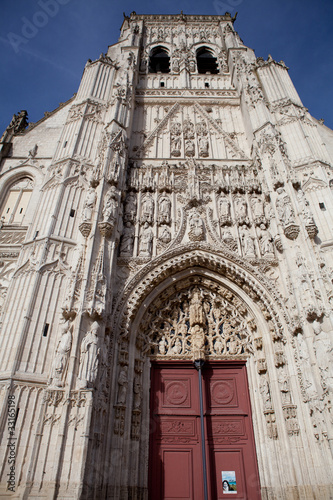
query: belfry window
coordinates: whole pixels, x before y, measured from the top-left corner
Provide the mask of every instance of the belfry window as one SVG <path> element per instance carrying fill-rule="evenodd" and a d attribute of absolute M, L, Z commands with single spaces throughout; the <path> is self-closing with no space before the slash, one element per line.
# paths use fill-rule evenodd
<path fill-rule="evenodd" d="M 32 194 L 33 186 L 32 181 L 28 178 L 24 178 L 14 183 L 10 188 L 7 193 L 1 212 L 1 219 L 4 223 L 11 224 L 21 224 L 22 222 Z"/>
<path fill-rule="evenodd" d="M 170 73 L 170 58 L 168 54 L 167 50 L 162 47 L 155 47 L 151 52 L 149 63 L 149 73 L 159 73 L 157 72 L 166 73 Z"/>
<path fill-rule="evenodd" d="M 219 72 L 217 64 L 217 58 L 213 54 L 211 50 L 205 47 L 198 49 L 196 56 L 198 73 L 200 74 L 204 74 L 208 73 L 212 74 L 216 74 Z"/>

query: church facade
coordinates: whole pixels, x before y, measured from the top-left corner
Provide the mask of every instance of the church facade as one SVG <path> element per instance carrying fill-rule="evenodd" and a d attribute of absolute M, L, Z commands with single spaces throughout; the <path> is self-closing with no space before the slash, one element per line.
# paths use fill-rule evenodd
<path fill-rule="evenodd" d="M 28 125 L 25 111 L 16 114 L 0 140 L 0 199 L 1 413 L 1 499 L 205 499 L 230 498 L 279 500 L 328 499 L 333 497 L 333 357 L 332 350 L 333 310 L 333 132 L 307 112 L 296 91 L 284 63 L 256 57 L 235 32 L 231 16 L 139 15 L 134 12 L 124 19 L 119 40 L 95 61 L 87 61 L 78 93 L 36 123 Z"/>

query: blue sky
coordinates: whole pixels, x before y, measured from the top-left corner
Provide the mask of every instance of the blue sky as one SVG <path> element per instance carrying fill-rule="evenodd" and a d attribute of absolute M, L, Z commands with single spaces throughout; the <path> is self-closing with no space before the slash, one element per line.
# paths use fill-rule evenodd
<path fill-rule="evenodd" d="M 235 27 L 246 45 L 254 49 L 257 57 L 267 58 L 268 53 L 277 61 L 284 60 L 290 70 L 290 74 L 303 103 L 316 118 L 324 118 L 326 125 L 333 128 L 333 59 L 332 55 L 333 29 L 333 0 L 215 0 L 153 1 L 149 0 L 116 2 L 111 0 L 2 0 L 0 26 L 1 66 L 0 91 L 0 136 L 9 123 L 13 114 L 22 109 L 28 109 L 29 121 L 34 122 L 43 117 L 44 111 L 52 111 L 61 102 L 68 100 L 78 88 L 84 66 L 88 58 L 95 59 L 111 45 L 117 41 L 124 11 L 127 15 L 133 11 L 142 14 L 164 13 L 175 14 L 182 10 L 186 14 L 224 14 L 227 10 L 233 15 L 238 11 Z"/>

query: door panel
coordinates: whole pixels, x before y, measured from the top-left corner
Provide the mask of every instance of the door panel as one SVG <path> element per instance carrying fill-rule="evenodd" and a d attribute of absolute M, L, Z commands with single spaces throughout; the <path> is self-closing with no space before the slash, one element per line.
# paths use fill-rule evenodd
<path fill-rule="evenodd" d="M 198 373 L 191 363 L 155 363 L 152 369 L 151 396 L 151 409 L 152 431 L 150 445 L 149 487 L 151 500 L 171 500 L 179 499 L 202 500 L 204 496 L 203 489 L 203 469 L 202 462 Z M 209 500 L 225 499 L 232 498 L 237 499 L 260 500 L 260 491 L 245 364 L 241 363 L 206 363 L 203 370 L 203 390 L 206 452 Z M 222 477 L 229 479 L 234 492 L 223 491 Z"/>

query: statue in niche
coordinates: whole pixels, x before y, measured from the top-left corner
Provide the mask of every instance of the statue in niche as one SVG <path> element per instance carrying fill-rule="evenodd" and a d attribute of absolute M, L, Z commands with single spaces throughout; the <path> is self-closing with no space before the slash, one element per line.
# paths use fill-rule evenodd
<path fill-rule="evenodd" d="M 192 157 L 195 155 L 195 148 L 193 140 L 187 139 L 185 141 L 185 156 Z"/>
<path fill-rule="evenodd" d="M 222 341 L 221 336 L 218 336 L 216 340 L 215 341 L 214 346 L 214 350 L 217 355 L 221 355 L 224 348 L 223 342 Z"/>
<path fill-rule="evenodd" d="M 72 335 L 70 326 L 68 321 L 61 326 L 61 337 L 59 341 L 53 365 L 53 370 L 52 385 L 59 387 L 63 387 L 62 375 L 65 371 L 67 365 L 68 359 L 70 353 L 72 342 Z"/>
<path fill-rule="evenodd" d="M 263 256 L 268 255 L 274 255 L 273 238 L 269 231 L 266 228 L 265 224 L 260 224 L 258 231 L 259 242 L 260 246 L 261 252 Z"/>
<path fill-rule="evenodd" d="M 152 190 L 154 189 L 154 175 L 151 167 L 147 167 L 146 171 L 143 176 L 142 181 L 142 186 L 151 191 Z"/>
<path fill-rule="evenodd" d="M 302 254 L 298 253 L 297 256 L 296 263 L 298 267 L 298 275 L 299 287 L 303 303 L 304 303 L 304 307 L 312 306 L 314 297 L 312 285 L 308 270 L 307 268 L 305 259 Z"/>
<path fill-rule="evenodd" d="M 201 241 L 203 240 L 205 236 L 204 231 L 204 224 L 202 219 L 199 214 L 200 213 L 194 212 L 193 212 L 190 217 L 189 224 L 189 237 L 191 241 Z"/>
<path fill-rule="evenodd" d="M 128 368 L 126 364 L 125 366 L 121 367 L 119 374 L 117 384 L 118 382 L 117 401 L 117 405 L 125 405 L 126 401 L 127 390 L 128 382 L 128 375 L 127 377 Z"/>
<path fill-rule="evenodd" d="M 178 157 L 181 155 L 181 124 L 178 122 L 172 122 L 170 126 L 170 140 L 171 156 Z"/>
<path fill-rule="evenodd" d="M 272 408 L 270 396 L 270 391 L 268 382 L 266 378 L 267 377 L 262 377 L 262 379 L 260 385 L 260 389 L 259 389 L 263 399 L 264 405 L 264 409 L 267 410 L 271 410 Z"/>
<path fill-rule="evenodd" d="M 151 197 L 147 196 L 143 201 L 142 203 L 141 212 L 141 218 L 142 222 L 153 223 L 154 211 L 154 203 Z"/>
<path fill-rule="evenodd" d="M 124 227 L 120 245 L 120 254 L 125 255 L 131 256 L 133 252 L 134 238 L 133 227 L 131 223 L 130 222 L 126 222 Z"/>
<path fill-rule="evenodd" d="M 87 193 L 86 198 L 84 204 L 82 215 L 82 220 L 83 222 L 87 222 L 91 221 L 92 217 L 93 210 L 96 202 L 97 196 L 95 191 L 94 188 L 90 187 Z"/>
<path fill-rule="evenodd" d="M 242 345 L 237 335 L 233 332 L 232 331 L 227 341 L 227 349 L 229 354 L 232 355 L 236 355 L 241 354 L 242 349 Z"/>
<path fill-rule="evenodd" d="M 180 354 L 182 350 L 182 346 L 181 342 L 179 338 L 177 338 L 174 345 L 171 350 L 173 354 L 179 355 Z"/>
<path fill-rule="evenodd" d="M 135 410 L 139 410 L 141 407 L 141 396 L 142 388 L 140 380 L 140 377 L 137 373 L 134 378 L 133 385 L 133 391 L 134 395 L 133 400 L 133 409 Z"/>
<path fill-rule="evenodd" d="M 181 70 L 180 69 L 179 59 L 174 58 L 172 66 L 173 72 L 177 73 Z"/>
<path fill-rule="evenodd" d="M 241 197 L 239 197 L 235 199 L 235 203 L 236 217 L 239 224 L 247 224 L 248 222 L 248 209 L 246 201 Z"/>
<path fill-rule="evenodd" d="M 251 200 L 252 211 L 254 220 L 257 225 L 264 223 L 265 221 L 264 204 L 260 197 L 253 197 Z"/>
<path fill-rule="evenodd" d="M 205 336 L 203 328 L 199 324 L 195 324 L 190 330 L 192 347 L 192 354 L 194 359 L 203 359 L 205 354 Z"/>
<path fill-rule="evenodd" d="M 109 222 L 107 223 L 113 222 L 113 224 L 116 219 L 117 213 L 117 203 L 115 198 L 116 194 L 114 190 L 110 190 L 105 196 L 102 214 L 103 214 L 103 222 Z"/>
<path fill-rule="evenodd" d="M 290 387 L 289 378 L 285 370 L 281 370 L 278 380 L 282 397 L 282 403 L 285 404 L 290 404 L 292 403 L 291 398 Z"/>
<path fill-rule="evenodd" d="M 183 121 L 183 129 L 184 139 L 194 139 L 195 133 L 194 128 L 194 124 L 188 119 Z"/>
<path fill-rule="evenodd" d="M 159 352 L 161 355 L 165 355 L 167 350 L 167 343 L 164 335 L 161 340 L 159 342 Z"/>
<path fill-rule="evenodd" d="M 251 257 L 255 257 L 256 253 L 255 252 L 255 247 L 254 240 L 250 233 L 250 231 L 246 228 L 247 229 L 243 229 L 242 236 L 242 240 L 244 256 Z"/>
<path fill-rule="evenodd" d="M 127 221 L 134 222 L 135 220 L 137 208 L 137 203 L 136 196 L 134 193 L 130 192 L 127 196 L 126 200 L 124 216 L 124 220 Z"/>
<path fill-rule="evenodd" d="M 91 387 L 95 381 L 97 374 L 98 364 L 98 360 L 100 349 L 99 345 L 100 343 L 98 335 L 100 328 L 99 324 L 96 320 L 91 326 L 91 330 L 87 332 L 81 343 L 80 356 L 80 361 L 78 379 L 78 386 L 81 388 Z"/>
<path fill-rule="evenodd" d="M 282 187 L 277 188 L 277 194 L 278 194 L 276 202 L 276 206 L 278 214 L 283 226 L 286 226 L 295 222 L 294 216 L 294 212 L 292 206 L 290 197 Z"/>
<path fill-rule="evenodd" d="M 152 230 L 149 226 L 148 222 L 145 222 L 140 238 L 139 253 L 140 255 L 145 256 L 149 256 L 149 258 L 152 254 L 153 243 L 154 235 Z"/>
<path fill-rule="evenodd" d="M 199 200 L 200 198 L 200 182 L 198 177 L 196 173 L 196 167 L 195 162 L 190 160 L 189 162 L 188 179 L 188 196 L 190 200 Z"/>
<path fill-rule="evenodd" d="M 167 226 L 162 226 L 161 229 L 161 233 L 159 237 L 159 239 L 162 243 L 166 244 L 170 242 L 171 240 L 171 235 L 170 231 Z"/>
<path fill-rule="evenodd" d="M 231 220 L 230 203 L 230 202 L 227 197 L 222 196 L 219 200 L 219 206 L 220 224 L 222 225 L 226 225 L 230 224 Z"/>
<path fill-rule="evenodd" d="M 193 290 L 192 295 L 190 300 L 189 311 L 190 326 L 199 325 L 203 326 L 205 323 L 205 316 L 203 307 L 202 303 L 202 299 L 200 295 L 200 291 L 198 287 L 195 287 Z"/>
<path fill-rule="evenodd" d="M 171 204 L 170 199 L 166 197 L 164 197 L 159 200 L 159 223 L 162 224 L 170 224 Z"/>
<path fill-rule="evenodd" d="M 198 138 L 199 148 L 199 156 L 204 157 L 208 157 L 209 155 L 209 144 L 208 140 L 206 136 L 202 136 Z"/>
<path fill-rule="evenodd" d="M 332 356 L 333 348 L 331 344 L 330 339 L 327 333 L 322 330 L 321 325 L 318 321 L 313 321 L 313 330 L 315 335 L 313 344 L 319 368 L 326 387 L 331 392 L 333 392 L 333 361 Z"/>

